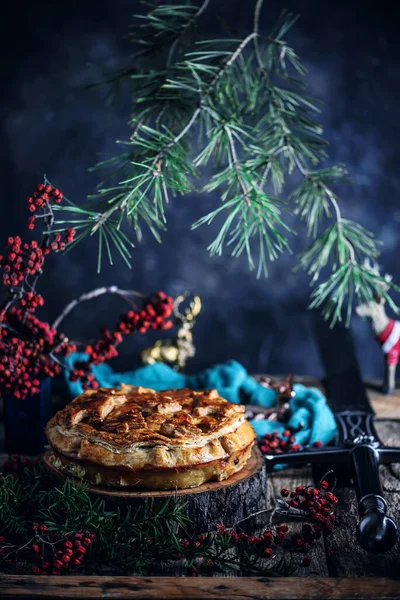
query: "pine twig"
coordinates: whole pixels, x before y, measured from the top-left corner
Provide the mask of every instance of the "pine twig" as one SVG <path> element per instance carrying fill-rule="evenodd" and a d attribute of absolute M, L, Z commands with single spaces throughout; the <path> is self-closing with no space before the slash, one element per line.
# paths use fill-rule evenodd
<path fill-rule="evenodd" d="M 142 49 L 134 56 L 147 58 L 144 71 L 141 61 L 132 72 L 132 81 L 136 82 L 137 99 L 130 124 L 134 129 L 126 153 L 98 166 L 111 166 L 112 177 L 122 176 L 116 184 L 100 188 L 96 197 L 98 212 L 83 215 L 88 224 L 81 234 L 99 232 L 99 255 L 102 250 L 102 237 L 111 256 L 106 232 L 127 263 L 130 255 L 120 229 L 123 219 L 131 220 L 140 241 L 142 221 L 159 241 L 166 220 L 164 208 L 171 195 L 188 193 L 194 189 L 191 178 L 199 175 L 198 168 L 213 158 L 215 169 L 212 178 L 202 189 L 207 192 L 221 191 L 221 205 L 194 223 L 192 228 L 224 218 L 217 237 L 208 247 L 210 254 L 219 254 L 233 243 L 232 257 L 247 254 L 249 269 L 254 267 L 252 253 L 256 244 L 259 257 L 258 277 L 263 271 L 267 276 L 267 261 L 273 261 L 282 250 L 290 251 L 289 242 L 280 230 L 289 231 L 279 197 L 284 191 L 288 175 L 297 170 L 302 180 L 289 196 L 295 203 L 289 209 L 307 223 L 308 235 L 315 239 L 300 256 L 299 264 L 309 272 L 313 286 L 324 268 L 332 270 L 326 281 L 313 289 L 310 307 L 326 305 L 323 311 L 333 322 L 341 317 L 344 310 L 350 315 L 353 297 L 368 298 L 382 282 L 371 278 L 362 267 L 364 259 L 377 259 L 378 251 L 371 233 L 343 217 L 340 202 L 329 185 L 341 179 L 344 169 L 339 167 L 316 169 L 327 156 L 321 126 L 314 117 L 319 111 L 316 101 L 308 95 L 302 80 L 307 71 L 285 37 L 298 18 L 284 11 L 271 33 L 263 36 L 260 30 L 260 16 L 265 0 L 255 0 L 252 30 L 240 39 L 204 40 L 194 32 L 195 46 L 178 61 L 175 54 L 179 43 L 211 3 L 204 0 L 198 6 L 152 5 L 143 26 L 135 30 Z M 191 155 L 197 126 L 202 147 L 194 159 Z M 332 219 L 332 225 L 320 234 L 321 221 L 325 218 Z M 271 182 L 274 189 L 275 198 L 263 191 Z M 117 223 L 112 223 L 112 216 L 120 210 Z M 160 66 L 156 59 L 164 49 Z"/>
<path fill-rule="evenodd" d="M 179 40 L 184 34 L 198 19 L 206 9 L 210 3 L 211 0 L 204 0 L 203 2 L 197 11 L 193 16 L 186 24 L 182 29 L 179 36 L 177 37 L 171 45 L 168 54 L 166 65 L 167 70 L 171 66 L 172 58 Z"/>
<path fill-rule="evenodd" d="M 225 126 L 224 129 L 226 132 L 228 138 L 231 151 L 232 160 L 236 171 L 239 183 L 243 193 L 244 198 L 248 206 L 251 206 L 251 202 L 248 194 L 248 190 L 242 179 L 240 167 L 232 134 L 229 127 Z"/>

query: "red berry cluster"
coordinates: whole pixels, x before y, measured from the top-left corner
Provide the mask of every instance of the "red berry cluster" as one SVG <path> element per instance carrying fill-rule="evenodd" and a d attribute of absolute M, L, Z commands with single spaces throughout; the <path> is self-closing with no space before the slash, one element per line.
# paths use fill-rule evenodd
<path fill-rule="evenodd" d="M 8 251 L 7 256 L 0 256 L 0 266 L 3 271 L 3 275 L 2 280 L 4 285 L 15 287 L 23 282 L 29 276 L 34 276 L 41 273 L 45 258 L 45 255 L 49 254 L 51 250 L 56 251 L 60 251 L 64 250 L 67 244 L 73 241 L 76 234 L 75 230 L 71 228 L 65 232 L 64 237 L 59 233 L 52 235 L 47 231 L 40 244 L 34 240 L 29 243 L 23 243 L 19 236 L 9 237 L 7 241 Z M 52 188 L 50 185 L 38 184 L 31 197 L 28 198 L 28 210 L 33 213 L 40 209 L 43 211 L 50 211 L 52 202 L 58 204 L 62 201 L 63 195 L 57 188 Z M 36 219 L 46 215 L 42 212 L 41 214 L 30 217 L 28 223 L 28 229 L 34 230 Z"/>
<path fill-rule="evenodd" d="M 40 302 L 35 294 L 26 299 L 27 304 L 24 309 L 13 306 L 5 313 L 0 330 L 0 396 L 13 396 L 19 399 L 24 399 L 28 396 L 39 393 L 41 379 L 48 377 L 53 377 L 60 372 L 61 368 L 59 364 L 53 360 L 52 354 L 61 354 L 65 356 L 76 350 L 75 345 L 71 344 L 60 335 L 45 322 L 41 321 L 30 312 Z"/>
<path fill-rule="evenodd" d="M 291 431 L 288 428 L 281 433 L 276 431 L 266 434 L 259 444 L 260 449 L 263 454 L 279 454 L 291 452 L 297 452 L 303 449 L 300 444 L 295 443 L 295 438 Z M 316 441 L 313 445 L 314 447 L 319 448 L 323 445 L 321 441 Z"/>
<path fill-rule="evenodd" d="M 290 452 L 297 452 L 301 450 L 301 446 L 295 443 L 295 438 L 289 429 L 280 433 L 276 431 L 266 434 L 259 444 L 260 449 L 263 454 L 280 454 Z"/>
<path fill-rule="evenodd" d="M 0 308 L 0 397 L 10 395 L 22 399 L 39 392 L 40 380 L 44 377 L 51 377 L 60 372 L 60 365 L 51 357 L 60 353 L 65 355 L 76 349 L 61 335 L 51 328 L 49 324 L 41 321 L 32 314 L 45 303 L 43 297 L 34 290 L 37 279 L 29 282 L 30 277 L 37 278 L 42 272 L 46 256 L 52 251 L 60 251 L 65 249 L 66 244 L 72 242 L 76 233 L 74 229 L 69 229 L 63 234 L 51 234 L 50 229 L 52 213 L 51 203 L 59 204 L 63 197 L 62 193 L 49 185 L 39 184 L 33 194 L 28 199 L 28 208 L 34 215 L 29 218 L 28 228 L 33 230 L 35 220 L 40 218 L 45 226 L 41 241 L 23 242 L 20 236 L 8 237 L 7 242 L 7 254 L 0 257 L 0 267 L 3 284 L 8 287 L 8 296 Z"/>
<path fill-rule="evenodd" d="M 26 292 L 20 300 L 20 305 L 28 311 L 33 313 L 38 308 L 44 306 L 44 301 L 43 297 L 39 294 L 31 292 Z"/>
<path fill-rule="evenodd" d="M 257 536 L 249 535 L 244 532 L 237 533 L 237 532 L 227 529 L 224 524 L 217 524 L 216 528 L 218 536 L 226 536 L 235 544 L 244 543 L 259 549 L 263 555 L 269 558 L 273 555 L 273 545 L 278 546 L 284 543 L 289 527 L 285 524 L 267 528 L 261 535 Z"/>
<path fill-rule="evenodd" d="M 223 547 L 238 546 L 240 555 L 242 550 L 248 555 L 252 554 L 265 558 L 273 557 L 276 547 L 285 543 L 291 551 L 299 551 L 306 554 L 312 549 L 316 542 L 323 534 L 328 535 L 332 533 L 336 519 L 334 511 L 339 499 L 328 489 L 330 485 L 326 479 L 322 479 L 318 486 L 297 486 L 294 492 L 284 487 L 281 491 L 281 495 L 289 508 L 302 510 L 304 518 L 308 520 L 302 527 L 301 533 L 294 533 L 290 535 L 288 524 L 282 524 L 267 528 L 259 535 L 251 535 L 241 531 L 239 532 L 220 523 L 216 525 L 217 538 L 223 538 Z M 181 551 L 178 558 L 189 558 L 192 562 L 196 555 L 204 555 L 211 542 L 207 536 L 202 535 L 192 539 L 186 538 L 180 540 Z M 305 556 L 300 563 L 304 566 L 310 566 L 312 561 L 309 556 Z M 296 517 L 300 513 L 296 510 Z"/>
<path fill-rule="evenodd" d="M 257 536 L 248 534 L 243 531 L 238 532 L 226 527 L 223 523 L 217 523 L 216 528 L 217 538 L 223 538 L 223 545 L 226 549 L 228 546 L 239 547 L 239 552 L 245 552 L 247 555 L 252 554 L 264 558 L 271 558 L 274 554 L 274 547 L 282 545 L 290 528 L 285 524 L 274 527 L 267 528 L 262 534 Z M 180 539 L 180 545 L 181 551 L 178 558 L 187 558 L 192 559 L 197 555 L 203 555 L 210 546 L 210 540 L 208 536 L 200 535 L 192 539 L 186 538 Z M 201 566 L 212 567 L 213 565 L 206 564 Z M 194 574 L 198 575 L 198 571 Z"/>
<path fill-rule="evenodd" d="M 24 399 L 39 392 L 40 382 L 44 377 L 53 377 L 61 371 L 61 364 L 56 355 L 66 356 L 76 350 L 75 346 L 48 324 L 36 318 L 33 313 L 45 303 L 42 296 L 35 291 L 37 277 L 42 273 L 46 256 L 51 252 L 63 251 L 67 245 L 74 240 L 76 233 L 75 229 L 71 228 L 62 233 L 52 233 L 50 229 L 53 221 L 52 203 L 59 204 L 64 196 L 58 189 L 46 184 L 39 184 L 33 194 L 28 199 L 28 209 L 33 215 L 29 218 L 28 229 L 34 229 L 36 220 L 42 220 L 44 227 L 41 241 L 23 242 L 19 236 L 9 237 L 7 241 L 8 250 L 6 256 L 0 256 L 0 268 L 3 284 L 8 287 L 8 296 L 0 307 L 0 396 L 13 396 L 19 399 Z M 71 381 L 81 381 L 85 389 L 99 387 L 89 367 L 93 364 L 97 365 L 118 355 L 117 347 L 123 340 L 123 336 L 136 332 L 144 333 L 149 329 L 163 330 L 172 327 L 171 315 L 174 301 L 162 291 L 146 299 L 141 310 L 132 310 L 123 315 L 114 330 L 103 329 L 100 337 L 96 343 L 86 348 L 88 359 L 75 364 L 71 374 Z"/>
<path fill-rule="evenodd" d="M 123 335 L 129 335 L 137 332 L 142 334 L 147 332 L 149 329 L 156 330 L 167 330 L 173 326 L 173 322 L 169 319 L 173 310 L 173 299 L 160 291 L 145 299 L 142 309 L 132 310 L 122 315 L 113 332 L 108 329 L 103 329 L 100 337 L 95 344 L 87 346 L 85 351 L 88 356 L 87 361 L 78 361 L 74 364 L 74 368 L 70 374 L 70 381 L 82 381 L 84 390 L 91 388 L 96 389 L 98 385 L 90 371 L 91 364 L 98 365 L 118 355 L 117 347 L 123 340 Z"/>
<path fill-rule="evenodd" d="M 35 466 L 38 462 L 38 458 L 31 459 L 27 458 L 23 458 L 19 455 L 15 454 L 3 463 L 2 470 L 6 474 L 8 474 L 16 476 L 20 476 L 26 468 L 31 468 Z"/>
<path fill-rule="evenodd" d="M 22 243 L 20 236 L 7 238 L 8 253 L 7 256 L 0 256 L 0 266 L 3 271 L 2 281 L 4 285 L 11 285 L 15 287 L 23 282 L 27 276 L 33 276 L 41 272 L 43 266 L 45 253 L 35 240 L 28 243 Z"/>
<path fill-rule="evenodd" d="M 49 203 L 53 202 L 57 204 L 60 204 L 63 198 L 63 194 L 56 188 L 51 187 L 53 186 L 42 184 L 38 184 L 33 194 L 27 199 L 28 209 L 32 214 L 38 209 L 44 209 Z"/>
<path fill-rule="evenodd" d="M 66 230 L 64 234 L 64 239 L 62 234 L 58 233 L 54 235 L 47 248 L 44 251 L 47 255 L 50 251 L 50 249 L 54 251 L 64 251 L 67 244 L 72 242 L 76 235 L 76 230 L 72 228 Z"/>
<path fill-rule="evenodd" d="M 286 488 L 281 489 L 281 494 L 288 506 L 305 512 L 310 522 L 303 524 L 302 533 L 292 535 L 292 541 L 295 547 L 306 553 L 313 547 L 322 534 L 328 535 L 333 532 L 336 519 L 334 511 L 339 499 L 330 491 L 328 491 L 329 483 L 324 478 L 320 483 L 319 488 L 312 486 L 298 486 L 295 491 L 291 491 Z M 305 567 L 308 561 L 305 561 Z"/>
<path fill-rule="evenodd" d="M 122 315 L 119 324 L 117 325 L 116 332 L 128 335 L 136 331 L 142 334 L 147 332 L 148 329 L 159 330 L 168 330 L 173 326 L 173 322 L 168 320 L 172 313 L 173 309 L 173 299 L 160 290 L 146 299 L 141 310 L 134 311 L 132 310 Z"/>
<path fill-rule="evenodd" d="M 44 551 L 42 536 L 38 536 L 36 543 L 32 545 L 32 550 L 37 554 L 42 556 L 37 556 L 37 564 L 32 569 L 33 573 L 43 575 L 60 575 L 62 571 L 71 568 L 76 568 L 80 566 L 84 560 L 87 549 L 93 542 L 96 538 L 96 535 L 88 532 L 83 533 L 79 532 L 74 532 L 68 536 L 68 539 L 64 539 L 53 545 L 53 555 L 50 559 Z M 42 533 L 42 528 L 47 526 L 34 524 L 34 528 L 38 526 Z"/>
<path fill-rule="evenodd" d="M 21 547 L 16 546 L 7 540 L 6 536 L 0 536 L 0 558 L 8 557 L 7 564 L 16 568 L 18 567 L 17 561 L 21 559 L 32 564 L 32 572 L 36 575 L 59 575 L 64 572 L 69 568 L 75 568 L 79 567 L 84 559 L 87 549 L 96 540 L 96 535 L 89 532 L 82 533 L 76 532 L 69 534 L 67 538 L 53 542 L 52 539 L 54 534 L 49 534 L 47 525 L 43 524 L 33 523 L 32 527 L 34 535 L 29 544 L 25 544 Z"/>
<path fill-rule="evenodd" d="M 7 239 L 8 252 L 7 256 L 0 256 L 0 267 L 3 271 L 2 281 L 4 285 L 16 287 L 20 284 L 29 276 L 34 276 L 40 274 L 42 270 L 46 256 L 52 251 L 63 251 L 68 243 L 72 242 L 76 234 L 75 229 L 69 229 L 65 232 L 64 239 L 61 234 L 55 234 L 39 246 L 38 242 L 33 240 L 29 243 L 22 243 L 20 236 L 10 237 Z"/>

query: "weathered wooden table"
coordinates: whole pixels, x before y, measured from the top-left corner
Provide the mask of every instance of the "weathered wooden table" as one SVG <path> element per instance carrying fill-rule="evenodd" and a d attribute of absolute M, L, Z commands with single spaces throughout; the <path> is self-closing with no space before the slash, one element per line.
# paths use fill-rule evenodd
<path fill-rule="evenodd" d="M 62 577 L 21 575 L 10 576 L 0 575 L 0 599 L 17 598 L 72 598 L 89 599 L 93 598 L 160 599 L 176 600 L 197 599 L 276 599 L 299 600 L 304 598 L 339 599 L 349 598 L 368 599 L 400 598 L 400 543 L 389 552 L 381 555 L 371 555 L 361 549 L 355 541 L 354 533 L 358 517 L 355 493 L 350 487 L 338 487 L 335 491 L 340 501 L 337 513 L 338 525 L 332 535 L 320 540 L 311 552 L 312 562 L 311 567 L 299 567 L 298 577 L 273 579 L 260 577 L 199 577 L 195 578 L 179 577 L 106 577 L 66 576 Z M 369 386 L 369 397 L 377 416 L 376 427 L 381 438 L 387 444 L 400 447 L 400 391 L 389 397 L 381 395 L 372 382 Z M 308 466 L 270 474 L 268 490 L 269 500 L 271 508 L 282 487 L 293 489 L 298 485 L 307 485 L 313 482 L 313 472 Z M 380 467 L 384 493 L 389 507 L 389 513 L 400 525 L 400 464 L 389 467 Z M 315 385 L 315 381 L 302 378 L 303 383 Z"/>

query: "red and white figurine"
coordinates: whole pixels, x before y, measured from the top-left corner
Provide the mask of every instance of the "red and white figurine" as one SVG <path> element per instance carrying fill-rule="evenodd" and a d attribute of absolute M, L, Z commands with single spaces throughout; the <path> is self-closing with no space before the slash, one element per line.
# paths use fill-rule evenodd
<path fill-rule="evenodd" d="M 383 296 L 378 295 L 372 300 L 356 307 L 356 312 L 359 316 L 370 318 L 373 332 L 383 351 L 385 359 L 384 391 L 389 394 L 393 392 L 396 386 L 396 368 L 399 361 L 400 349 L 400 321 L 395 321 L 387 316 L 385 308 L 385 300 Z M 377 275 L 379 275 L 379 268 L 376 264 L 372 267 L 367 261 L 366 266 Z M 383 291 L 388 291 L 391 275 L 385 275 L 385 279 L 389 284 L 382 286 Z"/>

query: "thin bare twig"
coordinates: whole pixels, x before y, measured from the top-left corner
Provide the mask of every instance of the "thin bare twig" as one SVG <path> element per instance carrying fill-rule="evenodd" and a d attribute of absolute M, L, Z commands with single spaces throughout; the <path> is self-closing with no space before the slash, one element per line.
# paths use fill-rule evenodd
<path fill-rule="evenodd" d="M 342 232 L 342 218 L 340 208 L 336 199 L 334 195 L 330 189 L 326 185 L 322 185 L 323 188 L 331 203 L 334 208 L 336 216 L 336 219 L 339 231 Z M 353 265 L 356 263 L 354 247 L 349 240 L 345 238 L 344 241 L 347 246 L 349 250 L 350 256 L 350 261 Z"/>
<path fill-rule="evenodd" d="M 83 302 L 91 300 L 95 298 L 104 294 L 115 294 L 120 295 L 125 297 L 130 296 L 134 296 L 143 297 L 143 295 L 136 291 L 122 290 L 116 286 L 104 286 L 95 289 L 89 292 L 85 293 L 71 301 L 63 310 L 53 323 L 51 327 L 57 330 L 61 323 L 77 305 Z"/>

